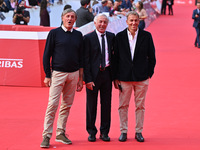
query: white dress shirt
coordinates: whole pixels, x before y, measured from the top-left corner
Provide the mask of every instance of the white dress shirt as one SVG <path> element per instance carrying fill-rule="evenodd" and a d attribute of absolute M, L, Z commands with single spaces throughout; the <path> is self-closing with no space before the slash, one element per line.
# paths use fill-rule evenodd
<path fill-rule="evenodd" d="M 135 31 L 135 36 L 133 37 L 130 31 L 127 29 L 127 33 L 129 41 L 130 50 L 131 52 L 131 57 L 133 61 L 134 56 L 135 48 L 137 40 L 138 32 L 138 28 L 136 32 Z"/>
<path fill-rule="evenodd" d="M 106 35 L 104 36 L 105 42 L 105 59 L 106 63 L 105 61 L 105 67 L 107 67 L 111 64 L 109 64 L 109 60 L 108 47 L 106 33 L 103 33 Z M 102 51 L 102 36 L 101 38 L 102 33 L 100 33 L 97 29 L 96 31 L 99 41 L 101 49 L 101 53 Z"/>

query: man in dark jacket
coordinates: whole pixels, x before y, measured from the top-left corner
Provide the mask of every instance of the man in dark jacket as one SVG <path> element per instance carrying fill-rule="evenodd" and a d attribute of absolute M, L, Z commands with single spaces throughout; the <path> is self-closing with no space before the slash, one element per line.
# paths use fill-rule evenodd
<path fill-rule="evenodd" d="M 106 31 L 109 19 L 106 15 L 101 13 L 95 16 L 94 22 L 96 30 L 84 36 L 84 74 L 87 90 L 86 88 L 87 96 L 87 109 L 86 121 L 87 119 L 86 126 L 87 131 L 89 134 L 88 141 L 92 142 L 96 141 L 96 137 L 97 129 L 95 125 L 96 120 L 97 108 L 97 104 L 98 92 L 100 92 L 101 110 L 101 117 L 100 134 L 100 138 L 104 141 L 110 141 L 110 137 L 108 136 L 110 128 L 111 114 L 111 104 L 112 82 L 112 62 L 111 64 L 113 54 L 114 40 L 115 36 L 113 33 Z"/>
<path fill-rule="evenodd" d="M 155 50 L 151 34 L 149 32 L 142 30 L 138 28 L 139 22 L 139 15 L 134 11 L 128 13 L 127 17 L 127 21 L 128 28 L 117 34 L 115 43 L 114 52 L 114 76 L 115 80 L 114 82 L 115 88 L 119 89 L 119 110 L 118 108 L 120 119 L 120 128 L 121 134 L 118 141 L 126 141 L 127 137 L 128 123 L 128 113 L 129 103 L 131 98 L 132 90 L 134 90 L 135 102 L 136 127 L 135 128 L 135 137 L 137 141 L 141 142 L 145 141 L 142 135 L 145 107 L 145 99 L 146 93 L 148 88 L 149 80 L 152 76 L 154 72 L 154 68 L 156 63 L 155 54 Z"/>
<path fill-rule="evenodd" d="M 195 28 L 197 35 L 195 41 L 195 47 L 199 46 L 197 47 L 200 48 L 200 38 L 199 40 L 200 32 L 200 2 L 198 2 L 197 5 L 197 9 L 193 10 L 192 19 L 194 19 L 193 27 Z"/>

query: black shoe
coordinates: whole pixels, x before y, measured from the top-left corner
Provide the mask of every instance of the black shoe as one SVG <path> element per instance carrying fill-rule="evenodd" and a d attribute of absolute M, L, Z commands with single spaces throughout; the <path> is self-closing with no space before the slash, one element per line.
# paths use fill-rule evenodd
<path fill-rule="evenodd" d="M 124 142 L 127 140 L 127 133 L 121 133 L 120 138 L 119 136 L 119 141 Z"/>
<path fill-rule="evenodd" d="M 107 142 L 110 141 L 110 137 L 106 134 L 101 134 L 100 137 L 100 139 Z"/>
<path fill-rule="evenodd" d="M 135 139 L 139 142 L 144 142 L 144 137 L 143 139 L 142 133 L 136 133 L 135 135 Z"/>
<path fill-rule="evenodd" d="M 96 140 L 96 139 L 95 135 L 90 134 L 88 138 L 88 141 L 93 142 L 97 141 Z"/>

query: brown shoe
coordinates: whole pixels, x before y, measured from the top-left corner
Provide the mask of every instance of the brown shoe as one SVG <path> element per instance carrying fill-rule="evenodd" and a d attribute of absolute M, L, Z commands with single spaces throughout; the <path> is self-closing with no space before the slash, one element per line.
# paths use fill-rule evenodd
<path fill-rule="evenodd" d="M 47 137 L 44 137 L 42 142 L 40 146 L 42 148 L 49 148 L 50 143 L 49 145 L 50 138 L 46 136 Z"/>
<path fill-rule="evenodd" d="M 56 137 L 55 141 L 58 142 L 60 142 L 64 144 L 72 144 L 71 140 L 68 139 L 64 133 L 62 134 L 61 134 L 57 136 Z"/>

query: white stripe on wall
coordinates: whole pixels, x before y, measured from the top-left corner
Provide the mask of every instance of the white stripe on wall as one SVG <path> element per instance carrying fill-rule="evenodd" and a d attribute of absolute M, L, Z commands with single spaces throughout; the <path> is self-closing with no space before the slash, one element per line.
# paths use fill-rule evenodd
<path fill-rule="evenodd" d="M 27 40 L 25 39 L 34 40 L 46 40 L 47 36 L 49 32 L 36 32 L 20 31 L 0 31 L 0 39 L 23 39 Z"/>

